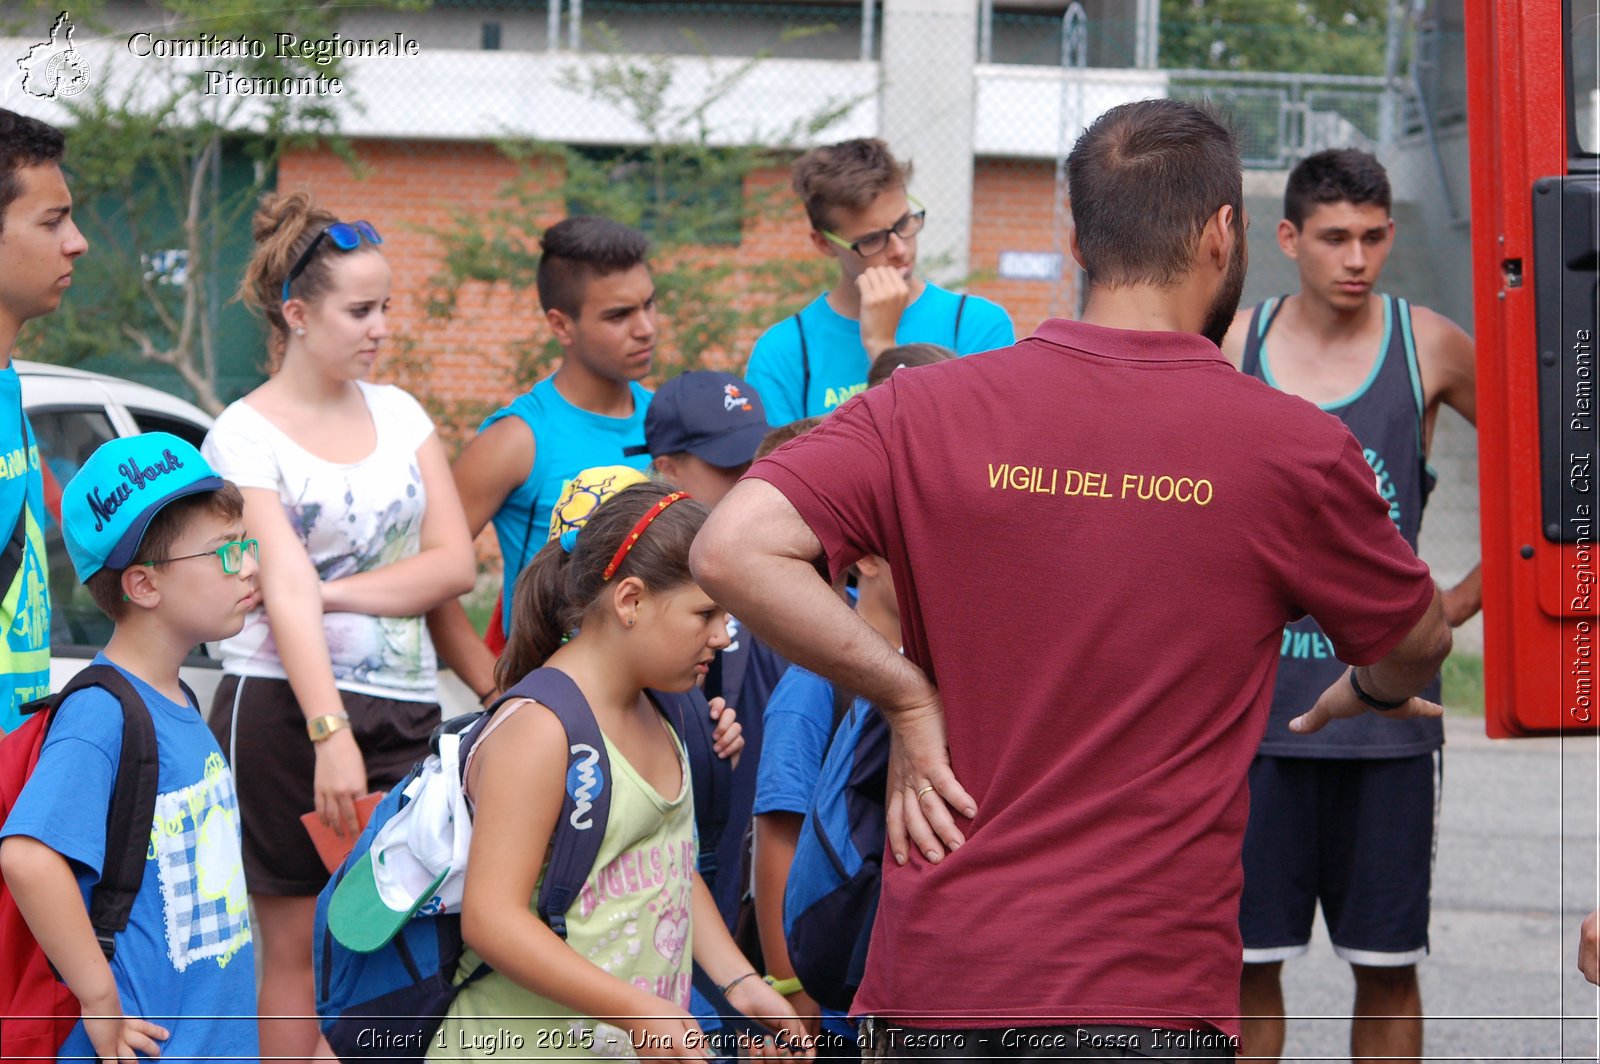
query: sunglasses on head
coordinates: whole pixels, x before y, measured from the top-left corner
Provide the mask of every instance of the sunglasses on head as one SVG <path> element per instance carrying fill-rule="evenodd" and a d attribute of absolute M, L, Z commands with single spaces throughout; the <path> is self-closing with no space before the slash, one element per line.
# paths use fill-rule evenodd
<path fill-rule="evenodd" d="M 384 241 L 371 223 L 363 220 L 352 222 L 335 222 L 323 228 L 298 258 L 288 273 L 282 287 L 282 301 L 287 302 L 291 297 L 290 292 L 292 283 L 303 273 L 324 238 L 330 239 L 339 250 L 348 252 L 356 249 L 363 238 L 372 245 L 381 245 Z"/>

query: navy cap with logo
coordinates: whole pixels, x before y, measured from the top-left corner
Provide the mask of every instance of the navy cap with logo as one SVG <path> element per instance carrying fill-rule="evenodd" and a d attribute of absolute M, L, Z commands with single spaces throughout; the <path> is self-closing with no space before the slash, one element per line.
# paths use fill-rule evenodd
<path fill-rule="evenodd" d="M 149 433 L 115 439 L 101 445 L 63 488 L 61 507 L 61 522 L 65 546 L 81 583 L 103 568 L 121 569 L 131 565 L 150 520 L 168 503 L 188 495 L 221 489 L 225 483 L 191 444 L 168 433 Z"/>
<path fill-rule="evenodd" d="M 751 386 L 740 377 L 721 371 L 690 371 L 666 381 L 656 393 L 645 416 L 645 445 L 627 448 L 624 453 L 632 455 L 647 453 L 655 457 L 687 452 L 718 468 L 733 468 L 749 463 L 770 428 L 760 400 Z"/>

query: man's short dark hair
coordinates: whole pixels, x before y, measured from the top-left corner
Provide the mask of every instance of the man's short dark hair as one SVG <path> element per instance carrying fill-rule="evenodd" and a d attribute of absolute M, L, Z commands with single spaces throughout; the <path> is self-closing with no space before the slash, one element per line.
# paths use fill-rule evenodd
<path fill-rule="evenodd" d="M 792 165 L 792 186 L 803 203 L 812 226 L 819 230 L 831 229 L 837 223 L 831 213 L 838 209 L 862 211 L 886 190 L 907 188 L 912 165 L 896 160 L 885 141 L 877 138 L 859 138 L 813 149 L 800 156 Z"/>
<path fill-rule="evenodd" d="M 1155 99 L 1120 105 L 1103 114 L 1080 136 L 1067 161 L 1070 204 L 1083 263 L 1090 282 L 1114 285 L 1175 283 L 1191 269 L 1195 246 L 1207 221 L 1225 204 L 1233 207 L 1242 234 L 1242 169 L 1235 138 L 1208 106 L 1170 99 Z"/>
<path fill-rule="evenodd" d="M 573 216 L 546 229 L 541 241 L 542 254 L 537 270 L 537 288 L 541 304 L 546 311 L 558 310 L 575 319 L 580 312 L 589 281 L 594 278 L 628 270 L 644 263 L 648 250 L 648 237 L 627 225 L 599 216 Z"/>
<path fill-rule="evenodd" d="M 5 215 L 11 203 L 21 195 L 21 185 L 17 170 L 48 163 L 59 163 L 64 155 L 65 137 L 60 130 L 42 121 L 0 107 L 0 235 L 4 230 Z"/>
<path fill-rule="evenodd" d="M 1284 195 L 1284 216 L 1298 231 L 1304 224 L 1306 217 L 1321 205 L 1343 202 L 1359 205 L 1378 205 L 1389 213 L 1392 203 L 1391 188 L 1384 168 L 1372 154 L 1360 150 L 1347 148 L 1325 150 L 1304 158 L 1290 173 Z"/>

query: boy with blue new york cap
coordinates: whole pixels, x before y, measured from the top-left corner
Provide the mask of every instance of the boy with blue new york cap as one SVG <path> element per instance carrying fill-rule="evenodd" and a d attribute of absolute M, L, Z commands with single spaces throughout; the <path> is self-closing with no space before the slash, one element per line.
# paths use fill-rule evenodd
<path fill-rule="evenodd" d="M 59 702 L 37 763 L 0 831 L 0 870 L 30 931 L 81 1005 L 83 1017 L 56 1052 L 62 1058 L 134 1059 L 135 1053 L 169 1059 L 258 1056 L 252 938 L 243 877 L 237 805 L 232 777 L 217 745 L 179 678 L 179 666 L 196 645 L 235 634 L 259 598 L 256 582 L 258 548 L 242 527 L 243 500 L 235 486 L 217 476 L 193 446 L 170 434 L 151 433 L 111 441 L 98 448 L 63 490 L 60 521 L 72 566 L 98 606 L 116 622 L 115 632 L 95 664 L 114 666 L 145 705 L 153 723 L 159 762 L 155 806 L 143 876 L 127 925 L 104 952 L 88 920 L 88 900 L 109 852 L 124 840 L 108 838 L 108 817 L 123 737 L 123 705 L 104 687 L 83 688 Z"/>

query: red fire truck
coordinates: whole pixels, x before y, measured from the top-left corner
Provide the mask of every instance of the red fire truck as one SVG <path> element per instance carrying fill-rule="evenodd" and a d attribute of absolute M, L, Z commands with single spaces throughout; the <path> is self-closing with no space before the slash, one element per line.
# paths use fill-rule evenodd
<path fill-rule="evenodd" d="M 1597 124 L 1596 52 L 1600 47 L 1596 0 L 1465 0 L 1478 391 L 1487 732 L 1494 737 L 1600 730 L 1595 677 L 1600 665 L 1600 567 L 1597 563 L 1600 467 L 1597 266 L 1600 249 L 1600 166 Z"/>

